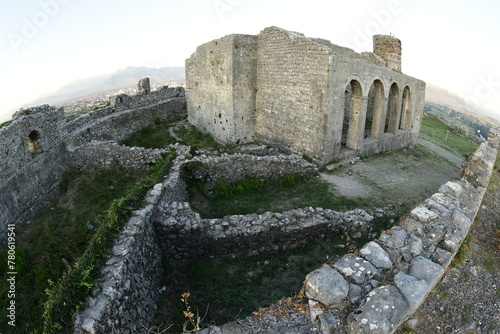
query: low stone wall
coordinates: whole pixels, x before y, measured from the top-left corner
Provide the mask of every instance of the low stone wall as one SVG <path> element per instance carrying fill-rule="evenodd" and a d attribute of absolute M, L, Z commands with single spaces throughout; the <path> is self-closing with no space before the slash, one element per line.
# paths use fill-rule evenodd
<path fill-rule="evenodd" d="M 451 181 L 440 187 L 439 191 L 416 207 L 393 228 L 381 234 L 380 238 L 365 245 L 357 255 L 347 254 L 332 264 L 326 264 L 306 276 L 305 292 L 311 306 L 315 311 L 312 318 L 319 328 L 333 328 L 322 322 L 326 319 L 331 322 L 331 317 L 322 317 L 323 312 L 337 314 L 337 321 L 344 322 L 338 316 L 341 310 L 354 309 L 348 316 L 344 324 L 349 334 L 366 333 L 392 333 L 415 311 L 438 282 L 458 250 L 478 212 L 492 172 L 496 158 L 498 146 L 498 132 L 491 131 L 489 142 L 481 144 L 464 169 L 462 179 L 455 181 Z M 326 312 L 317 311 L 319 303 L 330 309 Z M 390 282 L 383 286 L 381 282 Z"/>
<path fill-rule="evenodd" d="M 111 167 L 118 166 L 134 168 L 141 168 L 152 165 L 158 161 L 162 160 L 162 153 L 168 153 L 170 149 L 148 149 L 140 147 L 128 147 L 112 141 L 101 142 L 97 141 L 93 141 L 88 144 L 69 149 L 70 156 L 68 160 L 70 168 L 83 168 L 89 166 Z"/>
<path fill-rule="evenodd" d="M 302 209 L 291 210 L 281 213 L 275 213 L 267 212 L 262 214 L 232 215 L 217 219 L 202 219 L 198 213 L 193 211 L 188 202 L 175 202 L 171 203 L 162 203 L 158 208 L 159 216 L 155 218 L 155 227 L 162 252 L 172 259 L 183 259 L 193 257 L 204 258 L 228 255 L 235 255 L 244 253 L 250 256 L 261 253 L 281 251 L 305 246 L 312 241 L 329 237 L 343 232 L 359 231 L 365 229 L 374 218 L 373 213 L 359 209 L 348 212 L 338 212 L 327 209 L 309 207 Z"/>
<path fill-rule="evenodd" d="M 105 265 L 101 270 L 102 278 L 96 283 L 91 296 L 87 299 L 85 309 L 77 314 L 74 319 L 74 333 L 130 333 L 145 332 L 152 327 L 156 308 L 156 304 L 162 272 L 161 255 L 153 227 L 150 221 L 155 206 L 164 188 L 162 184 L 157 184 L 146 196 L 146 205 L 143 209 L 135 211 L 132 217 L 125 226 L 112 249 Z"/>
<path fill-rule="evenodd" d="M 319 171 L 314 164 L 308 162 L 298 155 L 287 155 L 281 154 L 270 156 L 260 156 L 248 154 L 224 154 L 221 156 L 208 156 L 204 155 L 195 157 L 193 161 L 199 161 L 203 163 L 207 186 L 209 188 L 213 188 L 218 180 L 223 180 L 230 184 L 243 179 L 248 175 L 264 180 L 280 179 L 288 174 L 292 174 L 300 176 L 310 176 L 315 174 Z"/>

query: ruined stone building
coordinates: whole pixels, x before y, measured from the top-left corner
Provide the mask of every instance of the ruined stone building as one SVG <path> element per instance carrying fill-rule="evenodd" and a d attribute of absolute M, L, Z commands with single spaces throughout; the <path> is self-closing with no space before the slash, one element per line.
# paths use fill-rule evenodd
<path fill-rule="evenodd" d="M 368 155 L 382 151 L 401 148 L 415 143 L 419 134 L 424 102 L 425 82 L 401 73 L 401 41 L 391 36 L 379 35 L 374 36 L 374 52 L 357 53 L 350 49 L 335 45 L 326 40 L 306 37 L 302 34 L 270 26 L 257 35 L 232 34 L 199 46 L 186 63 L 187 103 L 190 122 L 223 143 L 243 143 L 257 140 L 285 145 L 324 162 L 341 157 L 353 155 Z"/>

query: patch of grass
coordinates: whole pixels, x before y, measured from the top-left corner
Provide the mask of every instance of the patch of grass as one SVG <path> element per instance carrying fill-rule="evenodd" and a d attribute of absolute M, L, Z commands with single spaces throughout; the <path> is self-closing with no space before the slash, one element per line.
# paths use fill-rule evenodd
<path fill-rule="evenodd" d="M 177 141 L 170 134 L 168 127 L 162 124 L 157 124 L 148 126 L 141 129 L 135 133 L 125 140 L 123 142 L 124 145 L 132 147 L 136 146 L 140 147 L 151 148 L 164 148 L 171 144 L 175 143 Z"/>
<path fill-rule="evenodd" d="M 202 132 L 192 125 L 188 125 L 175 130 L 175 132 L 187 145 L 203 149 L 218 149 L 222 147 L 222 145 L 216 142 L 210 134 Z"/>
<path fill-rule="evenodd" d="M 239 214 L 262 213 L 267 211 L 278 212 L 304 207 L 318 207 L 340 211 L 346 211 L 358 208 L 366 208 L 383 207 L 390 204 L 382 198 L 373 198 L 369 199 L 362 197 L 349 198 L 334 193 L 330 184 L 318 177 L 294 177 L 293 184 L 288 176 L 283 180 L 266 182 L 256 188 L 233 193 L 229 196 L 217 189 L 211 193 L 202 192 L 197 189 L 193 189 L 191 203 L 193 208 L 198 211 L 204 217 L 222 217 L 226 215 Z"/>
<path fill-rule="evenodd" d="M 462 265 L 463 263 L 467 258 L 469 254 L 469 251 L 471 247 L 471 244 L 473 240 L 472 236 L 469 233 L 462 243 L 455 256 L 451 263 L 452 268 Z"/>
<path fill-rule="evenodd" d="M 420 135 L 424 138 L 433 142 L 438 145 L 451 151 L 460 156 L 465 157 L 467 154 L 477 150 L 478 144 L 469 139 L 465 136 L 454 131 L 451 127 L 446 125 L 437 118 L 430 116 L 424 116 L 422 120 L 422 125 Z"/>

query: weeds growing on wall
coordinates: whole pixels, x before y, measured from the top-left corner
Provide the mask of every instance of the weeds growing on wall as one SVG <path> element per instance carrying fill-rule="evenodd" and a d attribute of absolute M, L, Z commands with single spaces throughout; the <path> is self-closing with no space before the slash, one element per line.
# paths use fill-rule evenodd
<path fill-rule="evenodd" d="M 57 322 L 67 326 L 71 326 L 71 319 L 58 320 L 62 312 L 57 307 L 57 301 L 65 301 L 74 298 L 71 302 L 80 303 L 75 293 L 90 289 L 89 281 L 94 273 L 83 265 L 74 265 L 78 258 L 82 262 L 82 254 L 86 253 L 88 257 L 93 257 L 86 249 L 93 237 L 104 240 L 103 231 L 107 229 L 108 219 L 121 217 L 124 213 L 123 208 L 142 200 L 144 196 L 138 196 L 145 190 L 145 186 L 165 172 L 164 164 L 158 163 L 150 171 L 119 168 L 108 170 L 90 170 L 82 171 L 70 170 L 65 173 L 60 184 L 60 194 L 28 221 L 16 228 L 17 241 L 16 254 L 17 273 L 16 292 L 16 327 L 20 333 L 41 333 L 44 326 L 44 303 L 49 303 L 46 290 L 51 288 L 52 311 L 46 313 L 53 321 L 46 331 L 58 329 Z M 6 265 L 6 254 L 2 252 L 0 260 L 0 278 L 5 281 Z M 70 295 L 57 297 L 56 288 L 60 284 L 72 291 Z M 0 316 L 6 320 L 6 300 L 0 299 Z M 0 321 L 0 332 L 5 333 L 9 332 L 5 321 Z M 5 285 L 0 284 L 0 293 L 6 296 Z M 75 312 L 67 303 L 67 314 Z M 165 161 L 170 161 L 173 157 L 169 155 Z M 54 282 L 52 287 L 48 284 L 48 280 Z M 70 278 L 76 278 L 71 284 Z M 110 206 L 113 199 L 117 200 Z M 97 255 L 98 250 L 94 248 Z M 58 290 L 62 293 L 64 289 Z M 131 186 L 134 190 L 129 190 Z"/>
<path fill-rule="evenodd" d="M 162 164 L 157 164 L 152 174 L 129 187 L 123 196 L 112 201 L 110 206 L 101 217 L 102 222 L 87 245 L 84 253 L 73 266 L 68 266 L 67 271 L 57 282 L 52 282 L 50 288 L 47 292 L 48 298 L 44 305 L 44 311 L 43 316 L 44 320 L 43 333 L 55 333 L 67 328 L 71 323 L 74 315 L 78 308 L 82 306 L 99 276 L 100 269 L 104 263 L 109 250 L 113 244 L 114 240 L 130 216 L 132 211 L 139 209 L 143 204 L 146 193 L 155 184 L 161 181 L 168 172 L 175 157 L 175 152 L 171 151 L 165 158 Z"/>

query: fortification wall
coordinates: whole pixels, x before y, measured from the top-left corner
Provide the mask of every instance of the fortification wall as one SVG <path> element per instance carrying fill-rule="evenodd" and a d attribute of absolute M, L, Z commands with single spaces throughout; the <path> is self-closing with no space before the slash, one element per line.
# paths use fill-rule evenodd
<path fill-rule="evenodd" d="M 93 111 L 70 122 L 66 122 L 63 110 L 46 105 L 19 111 L 14 114 L 12 122 L 0 128 L 0 215 L 0 233 L 4 233 L 8 224 L 19 223 L 26 219 L 36 211 L 55 194 L 64 171 L 71 167 L 81 168 L 89 164 L 108 165 L 114 162 L 128 167 L 152 164 L 160 158 L 161 151 L 126 148 L 112 143 L 92 143 L 93 140 L 108 141 L 121 141 L 141 128 L 154 123 L 155 119 L 168 120 L 177 111 L 184 109 L 186 104 L 183 90 L 164 87 L 157 91 L 125 98 L 109 107 Z M 5 241 L 2 237 L 0 245 Z"/>
<path fill-rule="evenodd" d="M 256 126 L 256 133 L 258 137 L 269 141 L 288 145 L 312 157 L 321 158 L 326 133 L 325 122 L 329 113 L 332 109 L 332 88 L 331 84 L 333 72 L 331 66 L 333 55 L 329 48 L 299 34 L 274 27 L 264 29 L 258 36 L 257 69 Z"/>
<path fill-rule="evenodd" d="M 138 107 L 134 109 L 129 109 L 114 112 L 106 116 L 99 118 L 68 134 L 68 145 L 73 146 L 81 146 L 94 140 L 103 141 L 113 140 L 119 142 L 145 126 L 153 124 L 156 119 L 163 121 L 167 120 L 172 116 L 175 111 L 181 110 L 186 108 L 185 97 L 178 97 L 169 99 L 155 104 Z M 72 128 L 71 123 L 68 127 Z"/>

